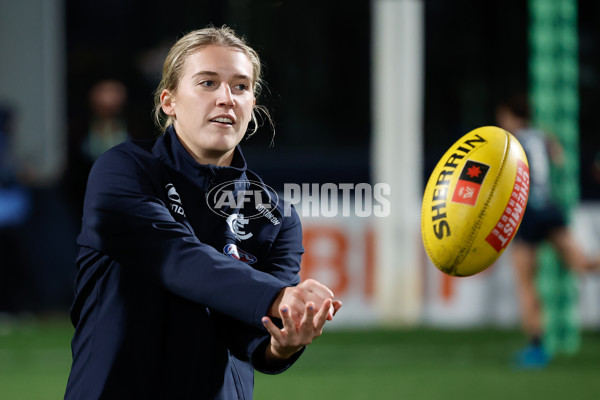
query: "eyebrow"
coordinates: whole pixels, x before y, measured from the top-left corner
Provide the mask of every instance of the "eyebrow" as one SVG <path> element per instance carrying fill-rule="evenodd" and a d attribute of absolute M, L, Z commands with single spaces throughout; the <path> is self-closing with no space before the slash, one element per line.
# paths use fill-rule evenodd
<path fill-rule="evenodd" d="M 191 78 L 195 78 L 199 76 L 216 76 L 220 75 L 216 72 L 212 71 L 201 71 L 194 73 Z M 252 82 L 252 78 L 247 75 L 243 74 L 237 74 L 233 76 L 235 77 L 233 78 L 240 79 L 244 79 Z"/>

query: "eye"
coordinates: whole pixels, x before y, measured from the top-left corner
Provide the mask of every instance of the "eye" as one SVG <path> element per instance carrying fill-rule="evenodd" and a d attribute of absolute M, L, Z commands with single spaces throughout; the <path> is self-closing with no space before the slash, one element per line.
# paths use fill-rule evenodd
<path fill-rule="evenodd" d="M 215 86 L 215 82 L 211 80 L 207 80 L 206 81 L 202 81 L 198 84 L 201 86 L 206 87 L 211 87 Z"/>
<path fill-rule="evenodd" d="M 236 89 L 241 91 L 245 91 L 249 89 L 249 85 L 244 83 L 242 83 L 235 86 L 233 87 Z"/>

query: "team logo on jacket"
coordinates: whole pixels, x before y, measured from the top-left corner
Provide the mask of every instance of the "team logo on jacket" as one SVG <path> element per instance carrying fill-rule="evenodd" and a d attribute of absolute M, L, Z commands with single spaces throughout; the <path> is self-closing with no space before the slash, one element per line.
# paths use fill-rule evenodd
<path fill-rule="evenodd" d="M 257 259 L 255 256 L 239 248 L 234 244 L 226 244 L 223 250 L 224 254 L 232 258 L 239 260 L 248 264 L 252 264 L 256 263 Z"/>
<path fill-rule="evenodd" d="M 245 218 L 243 214 L 231 214 L 226 220 L 230 230 L 238 240 L 245 240 L 250 238 L 254 235 L 250 232 L 245 232 L 245 226 L 249 223 L 249 219 Z"/>
<path fill-rule="evenodd" d="M 261 182 L 249 180 L 234 180 L 219 184 L 210 190 L 206 197 L 207 204 L 210 209 L 218 215 L 228 219 L 233 215 L 243 213 L 244 218 L 248 220 L 254 219 L 262 217 L 267 218 L 273 225 L 277 225 L 281 222 L 275 214 L 274 216 L 274 211 L 279 201 L 279 197 L 273 189 Z"/>
<path fill-rule="evenodd" d="M 173 184 L 170 183 L 165 186 L 165 188 L 167 191 L 167 196 L 169 200 L 169 208 L 174 212 L 184 217 L 186 217 L 185 213 L 182 206 L 181 199 Z"/>

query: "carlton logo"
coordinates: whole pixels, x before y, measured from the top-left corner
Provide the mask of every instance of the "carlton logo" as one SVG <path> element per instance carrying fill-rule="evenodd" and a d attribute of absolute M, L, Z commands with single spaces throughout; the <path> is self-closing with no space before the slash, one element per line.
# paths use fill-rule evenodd
<path fill-rule="evenodd" d="M 256 219 L 275 209 L 279 201 L 279 197 L 273 189 L 261 182 L 248 180 L 242 181 L 230 181 L 217 185 L 209 191 L 206 197 L 207 204 L 210 209 L 218 215 L 227 218 L 233 214 L 243 214 L 246 219 Z"/>
<path fill-rule="evenodd" d="M 248 264 L 252 264 L 256 263 L 257 259 L 255 256 L 239 248 L 234 244 L 228 244 L 223 248 L 223 253 L 228 256 L 237 260 L 244 262 Z"/>

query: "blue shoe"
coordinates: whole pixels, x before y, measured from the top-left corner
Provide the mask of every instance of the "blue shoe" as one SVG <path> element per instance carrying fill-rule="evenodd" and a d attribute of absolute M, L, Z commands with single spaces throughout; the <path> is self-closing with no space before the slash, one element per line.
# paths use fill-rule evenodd
<path fill-rule="evenodd" d="M 528 345 L 528 346 L 521 350 L 515 354 L 515 363 L 518 369 L 538 369 L 545 368 L 549 364 L 550 360 L 550 355 L 546 351 L 543 346 Z"/>

